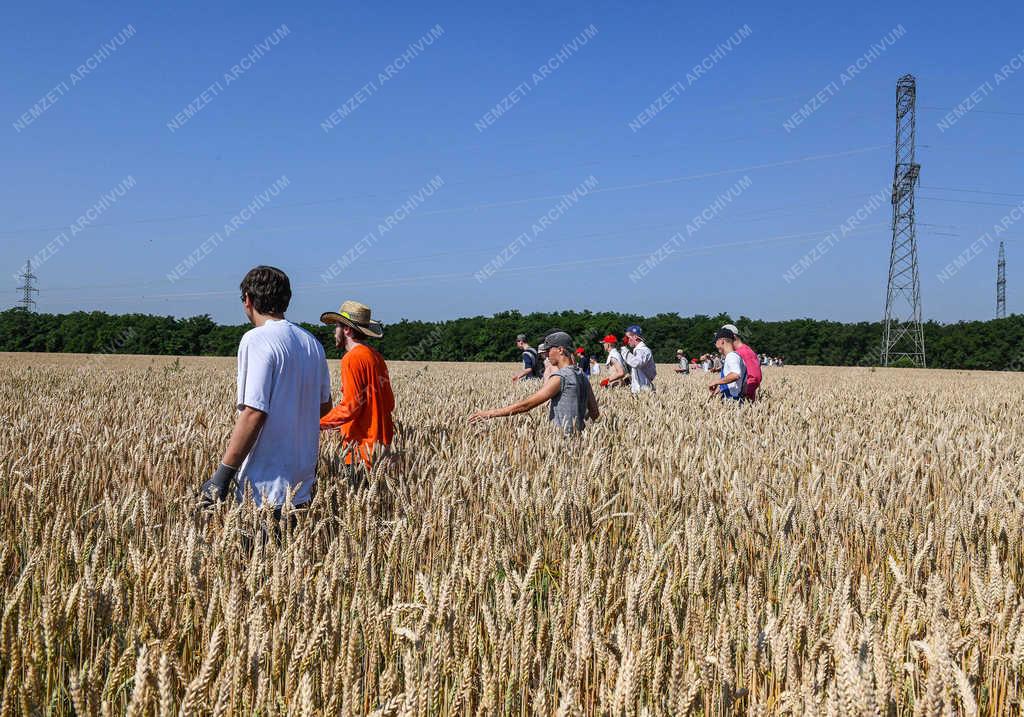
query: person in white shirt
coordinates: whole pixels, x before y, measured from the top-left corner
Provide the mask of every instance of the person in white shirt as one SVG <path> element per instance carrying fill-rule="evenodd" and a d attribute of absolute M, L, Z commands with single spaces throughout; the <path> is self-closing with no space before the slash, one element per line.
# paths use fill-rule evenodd
<path fill-rule="evenodd" d="M 621 385 L 628 380 L 628 368 L 625 364 L 624 358 L 617 345 L 618 341 L 616 335 L 609 334 L 603 338 L 601 342 L 603 347 L 607 353 L 607 357 L 605 363 L 607 376 L 599 382 L 602 387 L 609 387 Z"/>
<path fill-rule="evenodd" d="M 240 286 L 244 312 L 254 327 L 243 336 L 238 351 L 237 417 L 229 442 L 216 472 L 202 487 L 201 503 L 205 508 L 226 498 L 234 481 L 236 499 L 241 501 L 248 488 L 256 505 L 268 502 L 275 507 L 275 516 L 280 518 L 280 509 L 289 497 L 296 508 L 311 501 L 319 449 L 319 419 L 331 409 L 330 378 L 323 345 L 310 333 L 285 319 L 284 314 L 290 302 L 291 292 L 289 278 L 278 268 L 258 265 L 247 273 Z"/>
<path fill-rule="evenodd" d="M 715 345 L 724 358 L 722 365 L 720 378 L 709 385 L 710 397 L 719 396 L 724 400 L 742 401 L 744 397 L 747 374 L 746 367 L 740 354 L 736 352 L 734 344 L 736 337 L 734 333 L 728 329 L 722 328 L 715 335 Z"/>
<path fill-rule="evenodd" d="M 656 369 L 652 351 L 643 340 L 641 327 L 637 325 L 631 325 L 626 329 L 625 342 L 630 349 L 624 358 L 627 365 L 630 369 L 631 390 L 635 394 L 644 391 L 654 391 L 654 380 L 656 376 Z"/>

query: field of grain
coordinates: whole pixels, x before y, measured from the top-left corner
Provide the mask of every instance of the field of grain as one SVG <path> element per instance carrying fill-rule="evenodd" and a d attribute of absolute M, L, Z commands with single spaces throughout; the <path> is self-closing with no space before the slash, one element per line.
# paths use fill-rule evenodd
<path fill-rule="evenodd" d="M 599 392 L 602 419 L 570 443 L 549 431 L 540 413 L 470 427 L 464 420 L 474 409 L 499 405 L 526 390 L 508 383 L 513 366 L 393 363 L 400 459 L 358 483 L 339 466 L 337 442 L 323 440 L 320 489 L 312 508 L 280 542 L 253 540 L 269 517 L 248 507 L 227 506 L 204 519 L 195 513 L 193 491 L 217 464 L 233 420 L 234 360 L 0 355 L 0 630 L 1 716 L 46 714 L 444 715 L 1019 714 L 1024 686 L 1024 603 L 1021 599 L 1024 375 L 817 368 L 766 369 L 764 402 L 741 408 L 706 403 L 704 376 L 678 377 L 662 366 L 655 396 Z"/>

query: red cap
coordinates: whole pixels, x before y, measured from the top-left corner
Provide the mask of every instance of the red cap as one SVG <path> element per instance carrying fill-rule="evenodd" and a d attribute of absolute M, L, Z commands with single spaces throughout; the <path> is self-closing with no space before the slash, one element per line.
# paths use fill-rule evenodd
<path fill-rule="evenodd" d="M 579 354 L 584 354 L 584 352 L 585 352 L 583 347 L 579 347 L 576 349 L 576 353 Z"/>
<path fill-rule="evenodd" d="M 617 337 L 611 334 L 606 336 L 602 339 L 602 343 L 609 343 L 614 344 L 618 342 Z"/>

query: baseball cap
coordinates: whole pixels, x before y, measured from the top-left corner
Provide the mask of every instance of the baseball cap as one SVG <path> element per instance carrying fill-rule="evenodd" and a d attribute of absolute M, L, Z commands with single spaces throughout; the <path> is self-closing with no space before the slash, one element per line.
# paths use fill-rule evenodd
<path fill-rule="evenodd" d="M 518 342 L 526 342 L 527 340 L 526 334 L 521 333 L 517 335 L 516 340 Z"/>
<path fill-rule="evenodd" d="M 547 344 L 542 342 L 538 345 L 537 349 L 538 353 L 546 353 L 548 349 L 548 345 Z"/>
<path fill-rule="evenodd" d="M 581 355 L 585 353 L 585 351 L 583 347 L 577 347 L 576 352 L 576 353 Z"/>
<path fill-rule="evenodd" d="M 733 331 L 727 328 L 723 327 L 717 331 L 714 338 L 716 342 L 720 339 L 726 339 L 731 341 L 735 339 L 736 335 Z"/>
<path fill-rule="evenodd" d="M 563 331 L 557 331 L 547 335 L 544 339 L 544 343 L 548 348 L 557 347 L 570 351 L 573 349 L 573 342 L 571 336 L 567 333 Z"/>
<path fill-rule="evenodd" d="M 618 342 L 616 335 L 609 334 L 602 339 L 601 343 L 607 343 L 614 344 Z"/>
<path fill-rule="evenodd" d="M 740 336 L 740 332 L 736 326 L 732 324 L 726 324 L 721 327 L 730 331 L 736 336 Z"/>
<path fill-rule="evenodd" d="M 676 354 L 680 354 L 678 355 L 684 354 L 683 348 L 682 350 L 681 348 L 676 350 Z"/>
<path fill-rule="evenodd" d="M 640 326 L 635 324 L 627 327 L 625 331 L 628 333 L 632 333 L 638 335 L 642 335 L 642 330 Z"/>

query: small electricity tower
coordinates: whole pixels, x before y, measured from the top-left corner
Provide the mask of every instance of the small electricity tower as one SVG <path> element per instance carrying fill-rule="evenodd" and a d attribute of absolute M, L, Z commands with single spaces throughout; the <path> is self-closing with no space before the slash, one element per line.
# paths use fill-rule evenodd
<path fill-rule="evenodd" d="M 32 273 L 31 264 L 31 260 L 27 260 L 24 271 L 19 277 L 23 283 L 17 290 L 22 293 L 22 297 L 19 302 L 19 308 L 28 311 L 34 311 L 36 304 L 33 294 L 38 294 L 39 290 L 35 287 L 33 283 L 38 277 Z"/>
<path fill-rule="evenodd" d="M 1000 241 L 997 269 L 996 296 L 996 318 L 1006 318 L 1006 288 L 1005 265 L 1005 253 L 1004 242 Z"/>
<path fill-rule="evenodd" d="M 918 270 L 915 213 L 915 191 L 921 166 L 915 162 L 916 79 L 910 74 L 898 78 L 896 95 L 896 120 L 895 163 L 892 194 L 892 237 L 881 354 L 881 365 L 886 366 L 906 358 L 916 367 L 926 367 L 925 347 L 921 317 L 920 286 Z"/>

